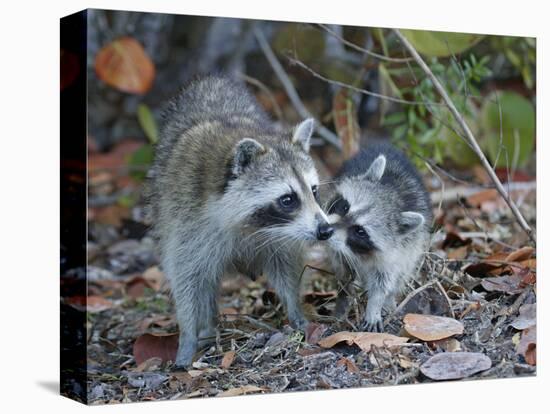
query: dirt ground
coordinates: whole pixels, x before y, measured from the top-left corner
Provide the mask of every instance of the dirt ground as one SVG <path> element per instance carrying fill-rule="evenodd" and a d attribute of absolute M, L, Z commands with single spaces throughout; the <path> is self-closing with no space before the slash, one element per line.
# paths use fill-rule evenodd
<path fill-rule="evenodd" d="M 177 326 L 168 288 L 154 252 L 154 243 L 148 236 L 141 204 L 126 207 L 117 202 L 107 202 L 98 195 L 92 198 L 89 213 L 87 336 L 87 397 L 92 404 L 205 397 L 420 383 L 449 379 L 478 379 L 528 376 L 536 373 L 535 305 L 536 301 L 536 253 L 512 217 L 507 207 L 493 192 L 482 189 L 469 189 L 464 197 L 453 196 L 452 186 L 431 188 L 436 217 L 432 245 L 418 277 L 398 300 L 398 310 L 385 318 L 385 333 L 401 338 L 400 344 L 392 346 L 385 342 L 338 341 L 328 345 L 326 339 L 333 335 L 356 331 L 366 298 L 360 291 L 355 294 L 347 320 L 337 321 L 331 316 L 338 287 L 320 249 L 313 250 L 302 276 L 304 309 L 312 322 L 304 332 L 292 330 L 275 295 L 262 276 L 255 281 L 242 277 L 224 279 L 220 290 L 218 334 L 210 347 L 201 350 L 191 370 L 176 370 L 172 363 L 177 345 Z M 535 190 L 528 183 L 513 193 L 528 221 L 535 224 Z M 454 325 L 442 328 L 422 319 L 415 320 L 423 334 L 411 324 L 411 315 L 438 315 L 447 324 L 450 318 Z M 77 309 L 84 309 L 77 299 L 66 298 L 65 304 Z"/>

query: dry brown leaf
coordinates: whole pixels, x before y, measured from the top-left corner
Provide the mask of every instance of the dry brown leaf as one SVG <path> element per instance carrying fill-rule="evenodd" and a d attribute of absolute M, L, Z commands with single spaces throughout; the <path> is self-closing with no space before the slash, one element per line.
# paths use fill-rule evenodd
<path fill-rule="evenodd" d="M 469 304 L 460 315 L 459 318 L 459 319 L 463 319 L 466 315 L 473 311 L 476 311 L 480 309 L 481 307 L 481 303 L 478 301 Z"/>
<path fill-rule="evenodd" d="M 472 276 L 477 277 L 484 277 L 486 276 L 496 269 L 502 268 L 503 264 L 494 263 L 490 263 L 485 261 L 482 261 L 477 263 L 473 263 L 469 265 L 464 268 L 464 272 Z"/>
<path fill-rule="evenodd" d="M 253 385 L 246 385 L 239 387 L 230 389 L 219 394 L 216 396 L 222 397 L 226 397 L 235 396 L 253 393 L 258 392 L 266 391 L 266 389 L 264 388 Z"/>
<path fill-rule="evenodd" d="M 86 300 L 86 308 L 88 312 L 93 313 L 101 312 L 108 309 L 112 308 L 114 306 L 113 302 L 100 296 L 92 295 L 94 296 L 88 296 Z"/>
<path fill-rule="evenodd" d="M 88 221 L 92 220 L 98 223 L 104 224 L 111 225 L 118 228 L 122 226 L 124 219 L 130 218 L 130 208 L 116 204 L 115 205 L 93 208 L 88 208 Z"/>
<path fill-rule="evenodd" d="M 197 369 L 191 369 L 187 371 L 189 375 L 191 378 L 195 378 L 199 377 L 205 373 L 205 371 Z"/>
<path fill-rule="evenodd" d="M 196 390 L 188 394 L 186 394 L 184 398 L 192 398 L 201 397 L 207 394 L 208 392 L 206 389 L 202 388 L 197 390 Z"/>
<path fill-rule="evenodd" d="M 143 277 L 147 282 L 151 288 L 157 291 L 161 290 L 165 282 L 165 278 L 164 273 L 160 270 L 158 266 L 153 266 L 148 269 L 143 273 Z"/>
<path fill-rule="evenodd" d="M 536 273 L 531 271 L 527 268 L 525 268 L 516 274 L 521 278 L 520 286 L 518 287 L 523 288 L 529 285 L 534 285 L 536 282 Z"/>
<path fill-rule="evenodd" d="M 455 260 L 461 260 L 466 258 L 468 254 L 469 250 L 469 245 L 465 245 L 454 249 L 448 252 L 447 257 L 448 255 L 448 259 Z"/>
<path fill-rule="evenodd" d="M 536 304 L 523 304 L 519 309 L 519 316 L 515 320 L 510 323 L 515 329 L 522 330 L 526 329 L 532 326 L 536 325 Z"/>
<path fill-rule="evenodd" d="M 520 265 L 525 268 L 529 268 L 531 270 L 535 271 L 536 269 L 536 259 L 532 258 L 534 259 L 530 259 L 519 262 Z"/>
<path fill-rule="evenodd" d="M 494 253 L 486 257 L 484 260 L 488 262 L 494 261 L 495 262 L 505 262 L 507 257 L 509 256 L 509 254 L 501 251 Z"/>
<path fill-rule="evenodd" d="M 305 357 L 321 353 L 322 352 L 326 352 L 321 349 L 317 347 L 315 348 L 300 348 L 297 352 L 300 356 Z"/>
<path fill-rule="evenodd" d="M 158 335 L 148 334 L 144 334 L 137 338 L 133 347 L 133 354 L 137 364 L 140 364 L 150 358 L 155 357 L 161 358 L 162 362 L 171 361 L 175 361 L 179 340 L 179 335 L 177 334 Z"/>
<path fill-rule="evenodd" d="M 444 339 L 438 340 L 433 342 L 433 344 L 441 348 L 446 352 L 454 352 L 461 351 L 461 343 L 457 340 L 454 338 L 446 338 Z"/>
<path fill-rule="evenodd" d="M 521 248 L 509 254 L 505 259 L 506 262 L 521 262 L 525 260 L 529 259 L 534 252 L 536 250 L 532 247 L 528 246 Z"/>
<path fill-rule="evenodd" d="M 228 369 L 232 364 L 236 356 L 236 352 L 234 350 L 230 350 L 225 353 L 222 359 L 220 366 L 224 369 Z"/>
<path fill-rule="evenodd" d="M 357 366 L 353 361 L 346 357 L 342 357 L 341 359 L 337 361 L 336 365 L 339 366 L 345 366 L 348 372 L 351 373 L 359 373 L 359 369 Z"/>
<path fill-rule="evenodd" d="M 154 325 L 159 326 L 157 327 L 165 328 L 176 323 L 172 316 L 161 315 L 157 315 L 151 317 L 145 318 L 138 323 L 137 326 L 139 331 L 146 331 L 150 327 Z"/>
<path fill-rule="evenodd" d="M 238 319 L 239 312 L 237 309 L 230 307 L 226 307 L 228 308 L 222 308 L 221 311 L 221 315 L 223 315 L 224 320 L 229 321 L 234 321 Z"/>
<path fill-rule="evenodd" d="M 180 372 L 172 372 L 171 375 L 172 379 L 178 382 L 178 383 L 182 383 L 186 385 L 191 383 L 193 379 L 188 372 L 182 371 Z"/>
<path fill-rule="evenodd" d="M 455 335 L 459 335 L 463 333 L 464 327 L 462 323 L 452 318 L 439 316 L 416 314 L 407 314 L 404 318 L 404 327 L 408 334 L 425 341 L 433 341 L 446 338 Z"/>
<path fill-rule="evenodd" d="M 307 343 L 312 344 L 316 344 L 320 339 L 328 327 L 325 325 L 313 322 L 310 322 L 305 329 L 305 339 Z"/>
<path fill-rule="evenodd" d="M 446 236 L 441 245 L 441 249 L 454 248 L 470 245 L 473 241 L 469 238 L 464 238 L 459 234 L 454 231 L 450 230 L 446 232 Z"/>
<path fill-rule="evenodd" d="M 360 332 L 356 332 L 342 331 L 329 336 L 320 340 L 318 343 L 322 348 L 331 348 L 337 344 L 346 341 L 349 346 L 354 344 L 364 351 L 370 351 L 373 344 L 377 347 L 402 345 L 407 342 L 409 338 L 401 337 L 384 333 Z"/>
<path fill-rule="evenodd" d="M 162 363 L 162 359 L 158 357 L 152 357 L 138 364 L 136 368 L 131 371 L 137 372 L 141 372 L 152 371 L 159 367 Z"/>
<path fill-rule="evenodd" d="M 101 49 L 98 53 L 95 60 L 95 70 L 99 78 L 108 84 L 124 92 L 138 94 L 144 94 L 151 88 L 155 75 L 155 66 L 140 43 L 131 37 L 121 37 Z"/>
<path fill-rule="evenodd" d="M 536 365 L 536 325 L 533 326 L 522 331 L 521 338 L 517 349 L 517 353 L 524 356 L 527 363 L 531 365 Z"/>
<path fill-rule="evenodd" d="M 421 372 L 426 376 L 434 380 L 445 380 L 466 378 L 476 373 L 489 369 L 492 364 L 490 358 L 485 355 L 480 353 L 460 352 L 446 352 L 437 354 L 427 360 L 420 368 Z"/>
<path fill-rule="evenodd" d="M 147 288 L 152 288 L 152 287 L 147 280 L 140 276 L 137 276 L 132 278 L 127 281 L 125 290 L 127 295 L 131 298 L 136 299 L 144 296 L 145 290 Z"/>
<path fill-rule="evenodd" d="M 342 142 L 342 152 L 345 159 L 349 159 L 356 155 L 359 150 L 360 132 L 359 125 L 357 119 L 357 110 L 352 98 L 352 93 L 348 90 L 343 88 L 335 94 L 333 100 L 333 118 L 336 131 Z"/>
<path fill-rule="evenodd" d="M 411 359 L 404 355 L 398 355 L 399 363 L 399 364 L 401 368 L 408 369 L 415 366 L 416 365 Z"/>
<path fill-rule="evenodd" d="M 483 190 L 467 197 L 466 200 L 468 204 L 474 207 L 480 207 L 482 203 L 489 201 L 493 201 L 499 197 L 498 193 L 496 189 L 486 189 L 488 190 Z"/>
<path fill-rule="evenodd" d="M 484 289 L 488 291 L 494 291 L 503 292 L 509 294 L 515 294 L 519 293 L 524 289 L 520 286 L 522 279 L 519 275 L 512 275 L 510 276 L 506 276 L 494 277 L 486 278 L 482 280 L 481 284 Z"/>

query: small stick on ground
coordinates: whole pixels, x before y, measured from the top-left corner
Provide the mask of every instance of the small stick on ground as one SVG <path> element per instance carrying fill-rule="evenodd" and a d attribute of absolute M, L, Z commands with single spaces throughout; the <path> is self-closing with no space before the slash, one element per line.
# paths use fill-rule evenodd
<path fill-rule="evenodd" d="M 480 160 L 482 165 L 495 185 L 496 189 L 508 205 L 520 226 L 525 232 L 534 244 L 536 243 L 534 232 L 528 224 L 508 193 L 507 193 L 498 177 L 480 148 L 472 132 L 462 116 L 457 109 L 443 86 L 413 46 L 408 40 L 398 29 L 394 29 L 394 31 L 402 43 L 412 56 L 416 62 L 430 79 L 437 91 L 444 101 L 456 121 L 465 133 L 465 140 L 476 154 Z"/>

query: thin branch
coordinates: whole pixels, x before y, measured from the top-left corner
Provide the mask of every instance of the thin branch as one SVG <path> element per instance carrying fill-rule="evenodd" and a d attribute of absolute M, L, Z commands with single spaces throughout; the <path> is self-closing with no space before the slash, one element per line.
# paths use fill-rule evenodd
<path fill-rule="evenodd" d="M 318 24 L 318 26 L 347 46 L 358 51 L 373 57 L 380 60 L 389 62 L 402 63 L 412 60 L 412 58 L 394 58 L 379 54 L 371 51 L 360 46 L 356 44 L 346 40 L 341 36 L 337 33 L 332 30 L 326 25 L 322 24 Z"/>
<path fill-rule="evenodd" d="M 261 30 L 255 27 L 254 32 L 255 36 L 263 52 L 278 78 L 282 84 L 291 102 L 298 113 L 303 118 L 313 118 L 312 114 L 307 109 L 302 102 L 294 86 L 282 66 L 273 52 Z M 333 133 L 318 122 L 316 122 L 316 129 L 319 135 L 329 143 L 335 146 L 336 148 L 341 149 L 342 145 L 340 139 Z"/>
<path fill-rule="evenodd" d="M 432 193 L 432 204 L 437 205 L 441 200 L 443 204 L 451 202 L 456 202 L 459 198 L 468 197 L 482 191 L 487 190 L 487 187 L 482 187 L 467 185 L 463 185 Z M 536 190 L 536 181 L 532 181 L 528 182 L 512 182 L 508 184 L 510 192 L 523 191 L 527 192 Z"/>
<path fill-rule="evenodd" d="M 294 64 L 304 69 L 317 78 L 321 80 L 330 84 L 336 85 L 362 94 L 397 103 L 409 105 L 426 105 L 426 102 L 422 101 L 413 101 L 396 98 L 356 87 L 339 81 L 327 78 L 320 74 L 315 71 L 304 63 L 292 57 L 288 57 L 289 61 Z M 430 102 L 430 105 L 443 105 L 445 104 Z"/>
<path fill-rule="evenodd" d="M 276 99 L 271 91 L 267 86 L 257 79 L 247 75 L 243 73 L 239 73 L 239 76 L 243 78 L 247 82 L 258 87 L 262 91 L 266 94 L 272 105 L 274 111 L 279 121 L 282 121 L 283 119 L 282 111 Z"/>
<path fill-rule="evenodd" d="M 446 104 L 451 113 L 466 135 L 466 140 L 470 145 L 480 160 L 482 165 L 486 170 L 498 191 L 510 208 L 518 223 L 534 244 L 536 242 L 534 232 L 528 224 L 519 210 L 505 189 L 483 153 L 472 132 L 463 118 L 456 108 L 446 91 L 437 78 L 433 73 L 413 46 L 399 30 L 393 29 L 396 34 L 417 63 L 431 80 L 434 86 Z"/>

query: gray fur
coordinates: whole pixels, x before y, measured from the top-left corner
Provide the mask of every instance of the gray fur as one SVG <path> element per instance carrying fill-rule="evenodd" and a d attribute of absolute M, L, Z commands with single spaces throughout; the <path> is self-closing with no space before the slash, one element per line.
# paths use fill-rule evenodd
<path fill-rule="evenodd" d="M 329 253 L 336 275 L 344 284 L 337 301 L 335 313 L 340 317 L 347 312 L 347 292 L 351 287 L 350 282 L 356 279 L 368 295 L 367 309 L 364 315 L 362 328 L 371 331 L 382 331 L 382 309 L 391 310 L 395 307 L 395 296 L 404 286 L 406 281 L 415 276 L 429 243 L 430 224 L 432 215 L 430 200 L 420 177 L 412 165 L 401 152 L 387 144 L 371 146 L 346 163 L 337 178 L 333 196 L 328 206 L 329 221 L 336 231 L 328 243 Z M 366 236 L 357 234 L 358 225 L 365 230 Z M 345 210 L 346 203 L 340 200 L 346 200 L 349 204 L 349 211 Z"/>
<path fill-rule="evenodd" d="M 306 152 L 311 134 L 310 121 L 306 121 L 293 130 L 278 128 L 271 122 L 252 96 L 242 85 L 228 78 L 210 76 L 194 82 L 171 101 L 165 113 L 155 160 L 149 175 L 149 195 L 154 224 L 154 233 L 158 241 L 162 267 L 170 283 L 180 329 L 180 340 L 176 363 L 181 366 L 189 365 L 201 341 L 214 333 L 217 314 L 217 292 L 220 279 L 226 273 L 240 272 L 254 276 L 264 271 L 288 311 L 289 322 L 295 327 L 302 328 L 307 324 L 299 302 L 299 276 L 303 267 L 303 250 L 309 242 L 315 242 L 318 227 L 326 224 L 326 216 L 315 200 L 311 188 L 319 183 L 312 159 Z M 282 211 L 279 197 L 292 192 L 299 198 L 299 207 L 292 211 Z"/>

